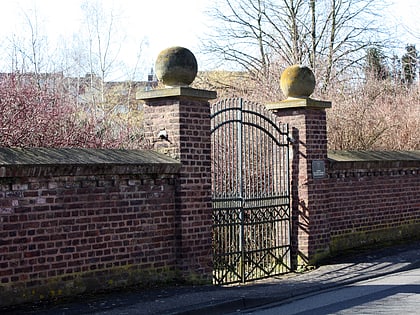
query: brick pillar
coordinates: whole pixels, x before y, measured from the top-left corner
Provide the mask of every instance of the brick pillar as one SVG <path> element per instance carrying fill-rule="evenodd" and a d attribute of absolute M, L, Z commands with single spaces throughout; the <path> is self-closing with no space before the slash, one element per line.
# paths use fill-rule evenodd
<path fill-rule="evenodd" d="M 325 109 L 331 107 L 331 102 L 316 101 L 309 98 L 305 99 L 290 99 L 274 104 L 268 104 L 267 108 L 273 111 L 283 122 L 288 123 L 294 140 L 293 146 L 293 155 L 291 163 L 292 224 L 292 244 L 294 252 L 295 266 L 310 264 L 320 259 L 329 253 L 330 232 L 327 208 L 328 196 L 328 189 L 325 168 L 327 156 L 326 114 Z"/>
<path fill-rule="evenodd" d="M 182 165 L 179 177 L 177 196 L 177 214 L 176 212 L 178 250 L 177 255 L 179 268 L 183 279 L 209 282 L 212 277 L 212 216 L 211 193 L 211 156 L 210 111 L 209 100 L 216 98 L 216 92 L 196 89 L 188 87 L 175 87 L 138 93 L 136 98 L 145 101 L 144 110 L 144 121 L 145 135 L 154 150 L 164 153 L 180 161 Z"/>

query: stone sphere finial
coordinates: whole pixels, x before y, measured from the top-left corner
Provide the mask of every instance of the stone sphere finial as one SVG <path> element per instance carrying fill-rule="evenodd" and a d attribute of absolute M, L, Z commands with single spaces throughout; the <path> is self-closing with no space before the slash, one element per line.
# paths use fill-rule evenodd
<path fill-rule="evenodd" d="M 189 50 L 183 47 L 176 46 L 168 48 L 160 52 L 157 58 L 155 65 L 156 73 L 157 77 L 164 85 L 168 87 L 189 86 L 194 80 L 197 74 L 198 67 L 197 66 L 197 61 L 193 53 Z"/>
<path fill-rule="evenodd" d="M 280 86 L 284 94 L 288 98 L 308 98 L 313 93 L 315 86 L 315 77 L 311 69 L 306 66 L 294 65 L 285 69 L 281 75 L 280 82 Z"/>

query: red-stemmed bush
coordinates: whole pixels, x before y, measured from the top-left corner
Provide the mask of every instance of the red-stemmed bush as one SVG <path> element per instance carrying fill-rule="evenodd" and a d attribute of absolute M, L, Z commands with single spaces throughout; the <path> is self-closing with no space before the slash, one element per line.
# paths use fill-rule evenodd
<path fill-rule="evenodd" d="M 138 148 L 142 146 L 141 137 L 138 133 L 138 126 L 125 125 L 111 121 L 109 116 L 99 118 L 77 105 L 75 97 L 55 85 L 51 86 L 33 78 L 27 75 L 7 74 L 0 77 L 0 146 L 7 147 L 73 147 L 96 148 Z"/>

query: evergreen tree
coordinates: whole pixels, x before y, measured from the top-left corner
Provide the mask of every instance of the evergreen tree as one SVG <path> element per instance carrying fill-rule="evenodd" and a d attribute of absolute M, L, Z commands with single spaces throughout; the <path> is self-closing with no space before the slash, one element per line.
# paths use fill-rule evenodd
<path fill-rule="evenodd" d="M 415 45 L 410 44 L 406 46 L 406 53 L 403 55 L 401 60 L 402 62 L 403 79 L 406 84 L 410 85 L 415 81 L 418 58 L 419 57 Z"/>
<path fill-rule="evenodd" d="M 402 78 L 402 70 L 401 59 L 398 55 L 394 54 L 391 59 L 391 70 L 390 68 L 391 74 L 390 73 L 391 77 L 393 83 L 398 85 L 402 83 L 403 79 Z"/>
<path fill-rule="evenodd" d="M 366 74 L 370 76 L 372 75 L 375 79 L 380 80 L 385 80 L 389 78 L 390 72 L 386 64 L 386 57 L 382 51 L 379 47 L 372 47 L 367 50 L 367 61 Z"/>

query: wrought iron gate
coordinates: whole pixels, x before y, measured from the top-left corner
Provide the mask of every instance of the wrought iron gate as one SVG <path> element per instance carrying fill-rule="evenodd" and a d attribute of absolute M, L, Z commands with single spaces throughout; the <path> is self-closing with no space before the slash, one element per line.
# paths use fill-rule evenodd
<path fill-rule="evenodd" d="M 290 271 L 291 260 L 290 253 L 290 214 L 288 125 L 276 123 L 274 115 L 266 110 L 263 106 L 239 98 L 224 100 L 212 105 L 211 119 L 212 123 L 212 192 L 213 214 L 213 242 L 214 284 L 225 284 L 250 281 L 278 275 Z"/>

